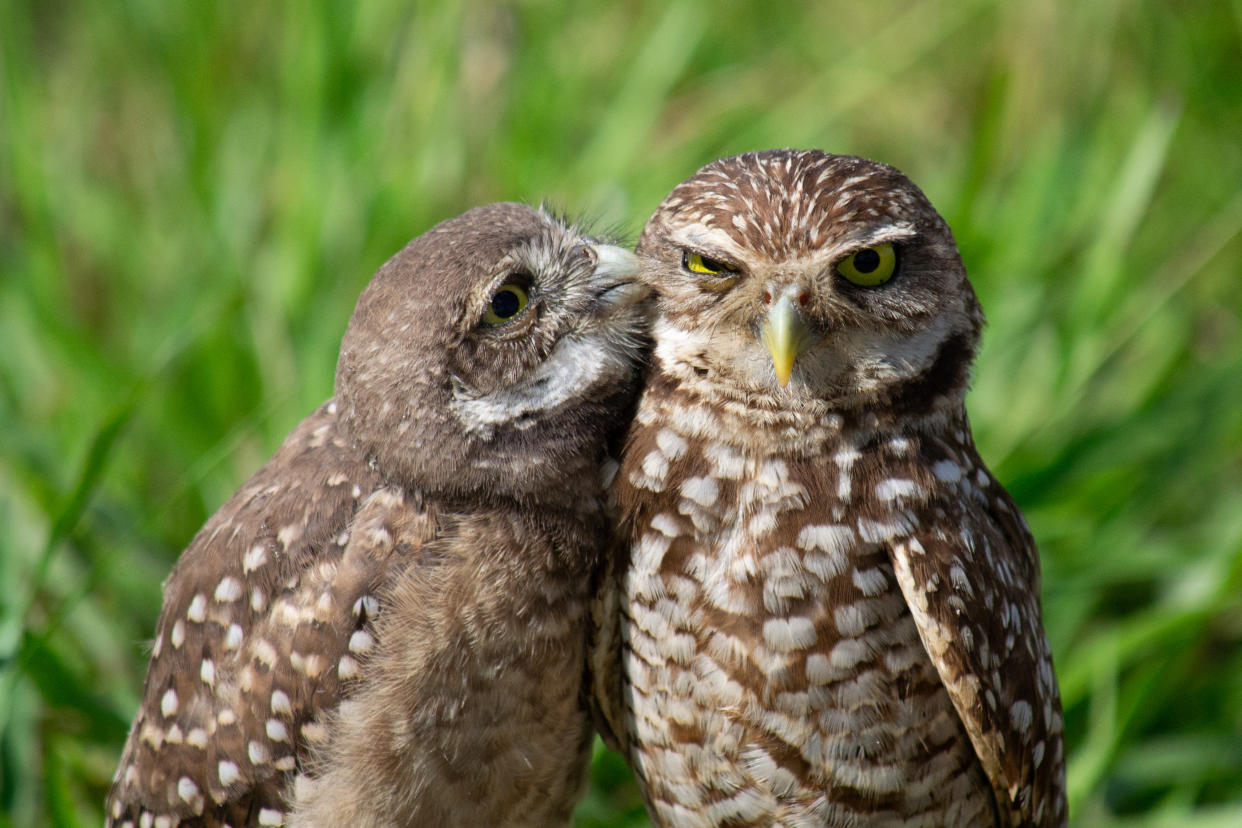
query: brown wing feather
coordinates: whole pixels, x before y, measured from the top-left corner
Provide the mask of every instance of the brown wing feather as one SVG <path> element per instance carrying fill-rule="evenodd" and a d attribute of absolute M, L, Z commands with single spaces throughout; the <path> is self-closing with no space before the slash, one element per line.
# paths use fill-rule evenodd
<path fill-rule="evenodd" d="M 388 563 L 384 555 L 355 553 L 350 524 L 378 483 L 378 476 L 336 431 L 335 406 L 329 402 L 303 421 L 272 458 L 208 522 L 185 551 L 168 580 L 141 707 L 137 712 L 107 804 L 111 824 L 140 823 L 143 813 L 176 821 L 200 816 L 206 824 L 256 824 L 263 809 L 283 810 L 282 790 L 321 730 L 314 720 L 323 709 L 335 706 L 351 670 L 349 646 L 352 633 L 367 626 L 376 604 L 368 596 Z"/>
<path fill-rule="evenodd" d="M 589 700 L 594 727 L 608 747 L 625 755 L 628 749 L 622 742 L 626 730 L 623 723 L 622 682 L 620 659 L 622 650 L 621 626 L 622 618 L 621 598 L 622 594 L 621 577 L 629 558 L 629 546 L 621 541 L 625 536 L 618 532 L 608 564 L 601 568 L 600 583 L 593 592 L 589 630 L 588 655 L 588 684 L 590 695 Z"/>
<path fill-rule="evenodd" d="M 1040 622 L 1038 557 L 1032 537 L 1011 498 L 985 468 L 971 447 L 960 452 L 966 468 L 947 461 L 937 473 L 947 485 L 939 488 L 943 494 L 918 508 L 917 530 L 890 548 L 896 576 L 919 630 L 919 634 L 949 692 L 995 792 L 1000 813 L 1012 825 L 1058 826 L 1066 823 L 1062 713 L 1049 645 Z"/>

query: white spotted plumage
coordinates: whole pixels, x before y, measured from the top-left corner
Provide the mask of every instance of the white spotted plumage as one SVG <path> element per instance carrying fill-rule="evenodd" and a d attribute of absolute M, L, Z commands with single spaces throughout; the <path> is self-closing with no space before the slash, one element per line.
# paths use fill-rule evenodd
<path fill-rule="evenodd" d="M 606 736 L 632 763 L 654 822 L 661 825 L 994 825 L 1064 825 L 1066 818 L 1060 703 L 1038 605 L 1038 560 L 1025 522 L 976 454 L 962 402 L 982 318 L 947 226 L 903 175 L 878 163 L 815 152 L 772 151 L 716 161 L 673 190 L 648 224 L 639 246 L 647 279 L 659 295 L 654 364 L 611 492 L 620 514 L 620 556 L 596 603 L 596 643 L 591 663 Z M 879 288 L 851 285 L 835 268 L 856 250 L 886 242 L 899 250 L 900 270 Z M 776 347 L 760 335 L 787 296 L 782 324 L 797 324 L 788 375 L 776 373 Z M 720 264 L 706 275 L 686 265 L 690 252 Z"/>
<path fill-rule="evenodd" d="M 645 318 L 633 255 L 593 239 L 546 213 L 514 203 L 477 208 L 416 238 L 381 269 L 362 296 L 343 341 L 335 396 L 299 425 L 270 460 L 207 523 L 184 552 L 167 583 L 142 700 L 106 806 L 109 825 L 405 824 L 539 826 L 565 823 L 580 790 L 591 734 L 580 687 L 586 593 L 603 538 L 599 476 L 605 438 L 634 395 Z M 500 287 L 519 279 L 533 300 L 507 324 L 496 325 L 485 315 Z M 552 382 L 545 370 L 573 364 L 574 382 Z M 510 404 L 518 395 L 522 410 L 498 417 L 486 400 Z"/>

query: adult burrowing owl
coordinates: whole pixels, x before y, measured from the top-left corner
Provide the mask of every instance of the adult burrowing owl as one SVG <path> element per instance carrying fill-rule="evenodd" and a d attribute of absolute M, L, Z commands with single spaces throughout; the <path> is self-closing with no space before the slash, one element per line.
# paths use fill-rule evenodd
<path fill-rule="evenodd" d="M 543 213 L 515 203 L 476 208 L 417 237 L 379 270 L 359 301 L 342 344 L 334 397 L 297 427 L 271 460 L 214 515 L 185 551 L 167 583 L 144 693 L 107 804 L 110 825 L 306 825 L 337 827 L 368 825 L 544 826 L 566 823 L 582 782 L 591 737 L 582 684 L 589 585 L 605 531 L 600 512 L 600 464 L 606 432 L 624 417 L 635 393 L 643 311 L 634 255 L 587 237 Z"/>
<path fill-rule="evenodd" d="M 1040 623 L 1038 556 L 1022 516 L 976 453 L 963 402 L 983 318 L 948 227 L 917 187 L 896 170 L 870 161 L 809 151 L 772 151 L 717 160 L 672 191 L 647 225 L 638 248 L 648 280 L 659 294 L 654 363 L 614 486 L 625 552 L 597 607 L 596 690 L 611 735 L 635 768 L 653 819 L 669 826 L 1058 825 L 1066 822 L 1061 709 L 1049 649 Z"/>

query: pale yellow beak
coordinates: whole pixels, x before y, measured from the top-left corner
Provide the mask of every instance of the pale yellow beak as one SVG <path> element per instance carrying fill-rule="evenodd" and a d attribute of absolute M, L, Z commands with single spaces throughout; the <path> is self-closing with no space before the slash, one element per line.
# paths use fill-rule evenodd
<path fill-rule="evenodd" d="M 763 322 L 760 334 L 761 341 L 770 353 L 777 380 L 782 387 L 786 386 L 791 375 L 795 359 L 815 344 L 817 338 L 788 294 L 782 295 L 772 306 Z"/>

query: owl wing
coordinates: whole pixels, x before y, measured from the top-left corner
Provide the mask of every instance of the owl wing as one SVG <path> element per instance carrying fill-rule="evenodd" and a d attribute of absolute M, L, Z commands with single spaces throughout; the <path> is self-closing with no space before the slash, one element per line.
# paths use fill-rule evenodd
<path fill-rule="evenodd" d="M 359 667 L 358 658 L 370 643 L 370 619 L 378 609 L 375 588 L 387 579 L 395 544 L 432 531 L 430 525 L 393 527 L 384 520 L 398 494 L 378 488 L 378 475 L 337 431 L 334 403 L 328 402 L 299 425 L 271 459 L 204 526 L 181 557 L 168 580 L 142 701 L 124 749 L 107 805 L 109 824 L 163 824 L 201 816 L 205 824 L 273 824 L 287 807 L 281 794 L 315 742 L 326 737 L 320 714 L 335 707 Z"/>
<path fill-rule="evenodd" d="M 937 465 L 936 474 L 943 482 L 944 497 L 937 497 L 908 513 L 914 531 L 889 547 L 896 576 L 918 628 L 920 637 L 949 693 L 994 790 L 1002 819 L 1015 826 L 1053 826 L 1067 824 L 1061 704 L 1039 606 L 1039 563 L 1033 539 L 1012 499 L 975 456 L 975 468 L 962 471 L 955 464 Z"/>
<path fill-rule="evenodd" d="M 614 533 L 609 557 L 599 571 L 599 583 L 593 592 L 588 645 L 588 686 L 593 724 L 607 746 L 628 757 L 628 748 L 623 742 L 627 729 L 623 723 L 625 707 L 622 703 L 622 660 L 623 654 L 622 625 L 622 580 L 630 559 L 628 534 L 623 527 Z"/>

